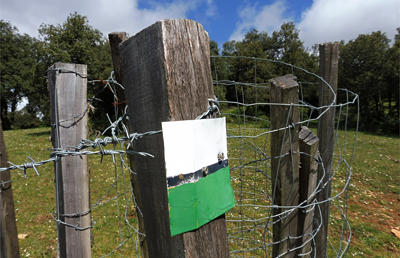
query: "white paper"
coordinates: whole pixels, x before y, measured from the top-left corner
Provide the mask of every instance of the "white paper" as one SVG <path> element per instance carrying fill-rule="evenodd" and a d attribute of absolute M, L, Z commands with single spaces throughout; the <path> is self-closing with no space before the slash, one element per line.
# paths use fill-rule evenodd
<path fill-rule="evenodd" d="M 223 118 L 212 119 L 192 120 L 179 121 L 163 122 L 162 125 L 164 142 L 165 158 L 167 177 L 171 177 L 194 172 L 204 167 L 218 162 L 218 153 L 224 153 L 224 159 L 228 159 L 227 150 L 226 123 L 224 116 Z"/>

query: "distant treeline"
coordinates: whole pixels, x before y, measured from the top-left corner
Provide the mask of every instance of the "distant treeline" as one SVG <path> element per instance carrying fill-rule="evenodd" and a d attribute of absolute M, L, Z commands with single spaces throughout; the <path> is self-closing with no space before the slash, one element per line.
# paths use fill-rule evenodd
<path fill-rule="evenodd" d="M 72 13 L 62 25 L 42 24 L 39 29 L 39 39 L 17 33 L 18 29 L 9 22 L 1 20 L 0 50 L 1 88 L 1 117 L 3 129 L 38 127 L 50 125 L 49 97 L 47 81 L 44 76 L 47 68 L 56 62 L 87 64 L 88 72 L 92 79 L 108 77 L 113 68 L 110 48 L 106 37 L 98 30 L 90 26 L 87 18 L 77 13 Z M 355 39 L 348 42 L 341 41 L 339 51 L 339 79 L 338 88 L 345 88 L 360 95 L 360 125 L 362 130 L 399 132 L 399 86 L 400 28 L 393 28 L 396 33 L 393 43 L 386 34 L 379 31 L 364 35 L 360 35 Z M 311 48 L 305 48 L 293 21 L 282 25 L 279 31 L 274 31 L 271 35 L 251 29 L 242 41 L 226 41 L 220 49 L 215 41 L 210 41 L 210 51 L 212 56 L 240 56 L 260 58 L 280 61 L 300 67 L 310 72 L 318 74 L 318 43 Z M 250 59 L 217 58 L 211 62 L 213 79 L 234 81 L 247 83 L 267 83 L 269 79 L 291 73 L 292 68 L 281 63 L 263 62 L 255 62 Z M 92 130 L 100 130 L 108 126 L 105 122 L 107 113 L 114 114 L 114 101 L 110 91 L 104 91 L 96 97 L 102 101 L 92 105 L 97 108 L 90 116 L 90 125 Z M 309 84 L 304 90 L 304 100 L 313 105 L 318 106 L 318 84 Z M 257 94 L 249 87 L 245 92 L 247 101 L 269 102 L 269 93 Z M 299 82 L 319 82 L 314 76 L 299 70 L 295 72 Z M 227 88 L 217 93 L 223 98 L 232 100 L 236 99 L 235 92 Z M 99 91 L 104 85 L 98 84 L 87 88 L 89 98 Z M 17 104 L 25 97 L 29 102 L 26 107 L 20 111 L 16 111 Z M 270 116 L 267 108 L 259 110 L 261 115 Z M 356 108 L 349 111 L 355 120 Z"/>

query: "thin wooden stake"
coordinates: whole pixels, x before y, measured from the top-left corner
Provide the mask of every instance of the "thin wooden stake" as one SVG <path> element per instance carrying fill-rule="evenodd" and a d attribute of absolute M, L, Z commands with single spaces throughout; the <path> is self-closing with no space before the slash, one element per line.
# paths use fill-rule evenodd
<path fill-rule="evenodd" d="M 12 189 L 12 183 L 7 181 L 11 181 L 10 171 L 0 172 L 0 258 L 16 258 L 20 257 L 16 222 Z M 4 140 L 2 126 L 0 120 L 0 167 L 8 167 L 8 157 Z M 4 182 L 8 182 L 9 183 L 1 184 Z"/>
<path fill-rule="evenodd" d="M 138 220 L 139 231 L 141 234 L 139 237 L 141 252 L 141 256 L 145 258 L 149 257 L 147 242 L 145 235 L 145 230 L 143 218 L 142 213 L 142 201 L 141 201 L 138 183 L 137 174 L 130 173 L 131 183 L 135 199 L 136 207 L 136 212 Z M 119 48 L 119 44 L 128 39 L 128 38 L 125 32 L 116 32 L 109 34 L 109 40 L 111 48 L 112 57 L 115 76 L 118 83 L 123 84 L 123 77 L 121 67 L 121 58 Z M 127 101 L 126 98 L 125 90 L 117 86 L 117 92 L 120 104 L 119 107 L 119 115 L 123 115 Z M 134 155 L 128 155 L 131 169 L 135 172 L 136 168 Z M 129 123 L 125 118 L 124 122 L 128 127 L 128 131 L 131 131 Z"/>
<path fill-rule="evenodd" d="M 318 138 L 320 139 L 319 146 L 323 164 L 319 166 L 318 175 L 318 181 L 322 180 L 322 184 L 325 185 L 321 192 L 317 195 L 317 199 L 319 202 L 327 200 L 331 197 L 331 183 L 330 178 L 332 174 L 332 163 L 335 140 L 334 141 L 335 119 L 335 108 L 330 108 L 327 112 L 322 115 L 318 122 Z M 319 48 L 320 64 L 320 75 L 332 88 L 334 92 L 324 83 L 320 81 L 319 100 L 320 106 L 327 106 L 332 104 L 334 100 L 334 94 L 337 90 L 338 72 L 338 56 L 339 44 L 337 43 L 328 43 L 320 44 Z M 323 217 L 319 217 L 319 212 L 315 212 L 316 220 L 323 225 L 315 238 L 316 242 L 316 256 L 323 258 L 327 257 L 328 231 L 330 208 L 330 202 L 326 202 L 319 205 Z"/>
<path fill-rule="evenodd" d="M 200 24 L 190 20 L 181 19 L 179 20 L 162 20 L 143 30 L 134 36 L 120 44 L 120 55 L 122 59 L 122 66 L 123 80 L 127 95 L 129 117 L 131 128 L 134 132 L 143 132 L 161 130 L 161 122 L 194 119 L 208 109 L 208 98 L 213 98 L 213 89 L 209 59 L 209 37 Z M 145 151 L 154 155 L 154 158 L 136 156 L 135 160 L 142 203 L 147 242 L 150 257 L 229 257 L 227 234 L 224 215 L 196 230 L 172 237 L 170 232 L 169 221 L 168 198 L 164 154 L 163 139 L 162 134 L 157 134 L 135 141 L 133 146 L 136 151 Z"/>
<path fill-rule="evenodd" d="M 299 192 L 300 196 L 299 203 L 306 201 L 302 206 L 312 205 L 305 208 L 300 209 L 299 214 L 299 227 L 298 234 L 299 236 L 303 235 L 299 242 L 298 246 L 305 245 L 297 252 L 306 258 L 310 257 L 310 249 L 313 236 L 313 221 L 315 209 L 312 204 L 316 196 L 312 196 L 316 189 L 318 165 L 317 161 L 318 157 L 318 148 L 319 140 L 307 127 L 303 126 L 300 131 L 299 134 L 300 162 L 299 181 Z"/>
<path fill-rule="evenodd" d="M 113 63 L 114 72 L 116 80 L 118 83 L 122 84 L 123 80 L 122 79 L 121 65 L 121 61 L 119 49 L 118 45 L 124 41 L 128 39 L 126 32 L 114 32 L 107 35 L 109 36 L 109 40 L 111 51 Z M 119 115 L 122 115 L 125 109 L 126 103 L 126 101 L 125 90 L 119 87 L 116 88 L 118 99 Z"/>
<path fill-rule="evenodd" d="M 299 125 L 291 127 L 294 124 L 300 122 L 299 107 L 287 105 L 271 105 L 271 130 L 282 129 L 271 134 L 271 154 L 272 158 L 271 165 L 271 172 L 273 189 L 273 204 L 279 206 L 290 206 L 294 208 L 291 212 L 289 208 L 273 208 L 273 215 L 282 215 L 274 217 L 273 234 L 273 241 L 278 243 L 273 246 L 273 252 L 272 257 L 276 257 L 287 252 L 283 257 L 287 258 L 291 257 L 295 257 L 295 251 L 290 252 L 297 246 L 297 235 L 298 211 L 297 207 L 299 203 L 299 148 L 298 137 Z M 288 75 L 270 80 L 271 103 L 284 104 L 299 104 L 298 95 L 299 86 L 294 75 Z M 290 212 L 287 214 L 283 212 Z"/>
<path fill-rule="evenodd" d="M 82 138 L 87 138 L 87 115 L 82 113 L 87 109 L 87 80 L 85 75 L 87 71 L 86 65 L 55 63 L 48 72 L 50 96 L 52 132 L 52 142 L 54 148 L 67 149 L 67 146 L 74 146 L 80 142 Z M 80 156 L 69 156 L 61 158 L 55 165 L 56 188 L 58 211 L 58 219 L 66 223 L 83 228 L 91 227 L 91 213 L 88 212 L 90 208 L 89 191 L 89 174 L 88 170 L 87 155 Z M 77 230 L 73 227 L 66 226 L 62 223 L 58 223 L 58 238 L 61 258 L 68 257 L 91 257 L 91 247 L 90 230 Z M 75 216 L 67 216 L 63 214 L 75 214 Z M 81 113 L 79 117 L 73 117 Z M 76 74 L 75 71 L 83 75 Z M 56 71 L 53 69 L 61 69 Z"/>

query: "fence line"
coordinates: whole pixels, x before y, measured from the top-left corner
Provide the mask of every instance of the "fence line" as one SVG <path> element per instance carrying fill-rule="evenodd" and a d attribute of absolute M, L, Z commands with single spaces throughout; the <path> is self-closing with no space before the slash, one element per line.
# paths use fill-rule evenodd
<path fill-rule="evenodd" d="M 144 137 L 162 133 L 162 130 L 154 131 L 150 131 L 142 133 L 129 133 L 127 128 L 123 123 L 124 117 L 128 116 L 125 109 L 125 113 L 112 123 L 107 113 L 107 116 L 111 125 L 105 129 L 102 134 L 106 133 L 107 131 L 111 131 L 111 137 L 97 138 L 95 140 L 83 139 L 74 146 L 67 146 L 69 149 L 53 148 L 49 159 L 40 161 L 36 161 L 28 156 L 31 161 L 20 165 L 16 165 L 9 161 L 8 162 L 11 166 L 0 168 L 0 173 L 6 171 L 18 169 L 24 171 L 24 178 L 27 179 L 27 169 L 33 169 L 38 177 L 40 175 L 36 167 L 52 162 L 57 162 L 63 157 L 72 156 L 97 155 L 101 155 L 100 163 L 102 163 L 104 155 L 112 155 L 113 164 L 117 164 L 114 155 L 119 155 L 122 166 L 128 169 L 130 173 L 136 174 L 125 162 L 123 155 L 128 154 L 132 155 L 134 154 L 151 157 L 155 157 L 147 152 L 135 151 L 129 149 L 134 140 L 138 140 Z M 121 174 L 118 174 L 111 187 L 104 196 L 91 206 L 89 210 L 68 214 L 59 214 L 55 210 L 50 215 L 57 224 L 61 224 L 79 231 L 83 231 L 95 227 L 97 223 L 94 220 L 92 225 L 84 228 L 61 221 L 59 217 L 81 217 L 91 213 L 94 208 L 111 201 L 116 200 L 120 197 L 129 193 L 131 196 L 130 200 L 134 201 L 133 191 L 125 192 L 104 202 L 103 201 L 113 189 Z M 209 99 L 210 108 L 195 119 L 202 119 L 213 116 L 214 112 L 219 112 L 219 102 L 215 99 Z M 90 107 L 88 106 L 82 113 L 73 116 L 69 119 L 62 120 L 57 123 L 50 126 L 54 127 L 70 121 L 74 121 L 66 127 L 74 126 L 82 117 L 86 115 Z M 96 80 L 87 83 L 100 82 L 108 84 L 105 87 L 88 100 L 88 104 L 92 102 L 99 93 L 111 84 L 116 82 L 113 78 L 113 72 L 108 80 Z M 49 69 L 48 71 L 54 70 L 58 73 L 66 72 L 67 73 L 73 73 L 79 76 L 84 76 L 88 77 L 89 75 L 66 69 Z M 131 225 L 126 217 L 127 209 L 125 211 L 125 223 L 138 235 L 146 236 L 137 229 Z M 111 255 L 129 239 L 132 235 L 120 243 L 120 245 L 107 255 L 103 256 L 104 257 Z M 126 150 L 115 150 L 118 143 L 122 146 L 123 143 L 127 143 Z M 117 136 L 117 131 L 119 131 L 119 126 L 122 126 L 124 136 Z M 109 144 L 113 145 L 113 150 L 104 149 Z M 11 180 L 4 182 L 0 182 L 0 185 L 4 185 L 13 181 Z M 99 151 L 90 151 L 99 148 Z M 119 82 L 118 86 L 123 87 Z"/>
<path fill-rule="evenodd" d="M 255 60 L 253 66 L 248 68 L 257 70 L 257 62 L 275 62 L 267 59 L 242 57 L 221 56 L 213 58 L 212 62 L 215 68 L 214 84 L 217 88 L 217 92 L 228 92 L 231 88 L 236 99 L 229 99 L 220 101 L 221 105 L 228 105 L 229 109 L 221 114 L 236 123 L 236 127 L 228 128 L 228 137 L 229 151 L 235 151 L 240 153 L 240 157 L 236 159 L 235 166 L 231 167 L 232 182 L 237 184 L 236 191 L 240 198 L 235 208 L 227 213 L 227 217 L 230 245 L 237 248 L 231 248 L 231 254 L 238 257 L 257 256 L 266 257 L 271 255 L 272 246 L 280 242 L 272 241 L 272 230 L 267 229 L 275 223 L 271 220 L 275 217 L 287 218 L 287 214 L 297 209 L 315 209 L 320 212 L 320 204 L 332 202 L 338 210 L 343 221 L 342 234 L 338 242 L 330 243 L 330 248 L 337 257 L 342 257 L 348 248 L 351 236 L 351 229 L 346 217 L 347 211 L 347 191 L 351 177 L 351 167 L 357 134 L 356 130 L 353 147 L 350 153 L 346 152 L 348 138 L 347 129 L 349 107 L 355 104 L 357 125 L 358 125 L 358 95 L 345 89 L 338 89 L 346 95 L 346 100 L 342 103 L 333 102 L 326 106 L 312 106 L 303 99 L 303 90 L 301 86 L 299 104 L 282 104 L 256 101 L 252 98 L 247 98 L 247 93 L 251 87 L 256 94 L 256 98 L 262 94 L 268 95 L 269 88 L 265 83 L 243 82 L 238 82 L 230 80 L 217 80 L 221 78 L 217 73 L 215 59 L 224 60 L 221 67 L 230 68 L 231 59 Z M 318 121 L 323 113 L 330 108 L 338 108 L 339 110 L 336 122 L 334 138 L 335 144 L 335 162 L 332 175 L 326 175 L 325 169 L 321 171 L 325 174 L 318 181 L 317 186 L 307 199 L 297 206 L 280 206 L 291 210 L 273 216 L 268 211 L 278 207 L 274 206 L 271 190 L 270 164 L 271 160 L 278 158 L 270 155 L 265 146 L 269 144 L 270 139 L 269 134 L 273 132 L 291 130 L 297 125 L 312 125 L 314 121 Z M 285 127 L 272 130 L 269 125 L 270 119 L 257 116 L 257 108 L 273 107 L 271 106 L 284 106 L 291 108 L 296 106 L 302 109 L 301 121 L 297 123 L 287 123 Z M 335 193 L 332 197 L 306 204 L 336 178 L 344 179 L 339 189 L 334 189 Z M 312 232 L 313 236 L 321 230 L 322 220 L 317 222 Z M 344 126 L 344 144 L 339 136 L 339 128 L 343 120 Z M 281 257 L 295 251 L 291 249 L 277 256 Z M 300 85 L 314 85 L 314 82 L 299 82 Z M 299 256 L 311 255 L 311 250 L 307 253 L 298 253 Z M 262 236 L 257 238 L 255 233 L 261 230 Z M 305 235 L 290 236 L 299 239 Z M 292 155 L 297 153 L 293 151 L 284 155 Z M 350 160 L 346 160 L 346 154 L 351 155 Z M 323 164 L 319 155 L 318 164 Z M 318 116 L 314 118 L 313 113 L 318 112 Z M 307 240 L 314 242 L 314 237 L 312 237 Z M 306 243 L 295 248 L 300 249 Z M 321 182 L 324 178 L 328 182 Z M 301 152 L 300 155 L 309 155 Z M 290 65 L 293 69 L 297 66 Z M 261 215 L 261 210 L 266 211 Z M 253 154 L 255 158 L 249 158 Z M 257 178 L 257 184 L 253 178 Z M 317 257 L 315 253 L 311 257 Z M 305 70 L 299 69 L 302 73 Z M 316 77 L 321 81 L 321 77 Z M 344 207 L 342 199 L 345 203 Z"/>
<path fill-rule="evenodd" d="M 197 118 L 204 118 L 220 111 L 220 104 L 235 105 L 242 107 L 282 106 L 309 108 L 311 112 L 335 107 L 339 109 L 335 137 L 335 144 L 338 151 L 335 156 L 339 158 L 333 173 L 327 180 L 332 181 L 341 166 L 345 166 L 345 183 L 342 189 L 332 197 L 319 202 L 314 200 L 310 204 L 305 204 L 325 188 L 327 183 L 323 184 L 322 179 L 318 183 L 315 191 L 310 195 L 308 199 L 296 206 L 279 206 L 290 210 L 274 215 L 266 211 L 265 216 L 257 216 L 256 210 L 277 208 L 272 203 L 273 198 L 264 187 L 259 187 L 258 182 L 253 182 L 253 187 L 244 186 L 242 182 L 249 182 L 244 174 L 246 170 L 253 170 L 256 178 L 263 174 L 263 183 L 272 181 L 267 170 L 271 168 L 268 163 L 275 159 L 279 159 L 292 154 L 284 153 L 279 156 L 271 157 L 266 149 L 259 146 L 258 142 L 262 137 L 266 137 L 264 146 L 267 142 L 269 133 L 290 130 L 297 125 L 309 124 L 319 119 L 323 113 L 316 118 L 309 118 L 296 123 L 289 123 L 284 127 L 273 130 L 262 131 L 257 127 L 257 123 L 270 120 L 259 118 L 256 114 L 252 116 L 238 110 L 237 114 L 222 113 L 221 115 L 237 119 L 237 128 L 227 128 L 230 142 L 230 150 L 240 152 L 240 157 L 236 160 L 232 154 L 232 160 L 237 161 L 237 165 L 231 167 L 231 175 L 233 184 L 237 177 L 241 183 L 240 190 L 234 187 L 236 193 L 240 195 L 241 199 L 233 210 L 227 214 L 227 223 L 240 223 L 239 226 L 228 227 L 228 235 L 231 245 L 235 246 L 238 241 L 242 241 L 241 248 L 231 248 L 231 255 L 235 257 L 244 256 L 248 254 L 262 256 L 262 254 L 269 255 L 269 247 L 286 240 L 270 241 L 271 233 L 267 228 L 275 224 L 270 220 L 276 218 L 285 219 L 293 210 L 300 209 L 311 210 L 315 208 L 321 213 L 319 205 L 326 202 L 331 202 L 339 211 L 344 223 L 339 250 L 337 250 L 337 257 L 342 257 L 348 247 L 348 243 L 344 246 L 343 241 L 350 242 L 351 230 L 346 217 L 347 207 L 340 203 L 342 196 L 347 190 L 351 176 L 351 166 L 353 155 L 349 163 L 344 157 L 346 153 L 346 143 L 342 149 L 338 133 L 341 117 L 345 116 L 345 126 L 347 130 L 347 122 L 349 105 L 358 104 L 358 95 L 346 89 L 339 89 L 346 93 L 347 102 L 338 104 L 335 102 L 327 106 L 319 107 L 312 106 L 303 101 L 298 104 L 258 103 L 246 103 L 238 98 L 234 101 L 230 100 L 223 101 L 209 100 L 210 108 Z M 112 155 L 114 164 L 117 164 L 114 155 L 120 156 L 120 167 L 128 168 L 130 173 L 134 173 L 124 161 L 123 154 L 137 154 L 145 156 L 153 156 L 145 152 L 128 150 L 133 141 L 151 135 L 161 133 L 161 130 L 142 133 L 128 133 L 127 128 L 122 121 L 127 114 L 125 109 L 125 114 L 113 122 L 109 119 L 111 125 L 103 131 L 111 130 L 112 137 L 97 138 L 92 141 L 85 138 L 75 146 L 67 146 L 71 149 L 54 149 L 50 155 L 50 159 L 37 162 L 28 156 L 31 161 L 18 166 L 10 162 L 12 166 L 5 168 L 0 168 L 0 172 L 17 169 L 23 170 L 26 179 L 26 169 L 33 168 L 38 176 L 37 166 L 41 166 L 49 162 L 54 162 L 65 156 L 101 155 L 101 163 L 104 155 Z M 111 191 L 121 175 L 119 172 L 113 184 L 103 197 L 91 206 L 90 210 L 71 214 L 59 214 L 63 216 L 81 216 L 92 211 L 96 207 L 117 199 L 128 194 L 127 203 L 135 199 L 132 190 L 126 191 L 106 201 L 102 202 Z M 259 89 L 269 89 L 264 84 L 250 83 L 242 83 L 231 81 L 223 81 L 213 80 L 215 87 L 234 87 L 237 97 L 239 88 L 243 91 L 244 87 L 251 87 Z M 131 225 L 127 217 L 127 207 L 125 213 L 125 224 L 135 232 L 123 241 L 105 257 L 111 255 L 136 234 L 140 235 L 139 231 Z M 312 236 L 302 245 L 279 255 L 281 257 L 290 252 L 298 250 L 314 239 L 322 224 L 320 220 L 316 229 L 312 231 Z M 82 116 L 86 115 L 90 108 L 89 104 L 85 111 L 66 120 L 60 121 L 59 124 L 71 121 L 75 121 Z M 262 241 L 258 241 L 254 236 L 246 236 L 246 233 L 262 231 Z M 104 81 L 107 83 L 102 90 L 116 83 L 111 74 L 109 79 Z M 116 146 L 128 141 L 126 150 L 115 150 Z M 254 151 L 254 158 L 245 158 L 248 150 Z M 119 125 L 123 127 L 122 133 L 126 136 L 118 137 Z M 102 149 L 109 144 L 113 144 L 113 150 Z M 255 217 L 244 214 L 247 208 Z M 289 236 L 289 238 L 298 239 L 305 235 Z M 292 152 L 302 155 L 312 156 L 303 152 Z M 246 248 L 247 243 L 254 243 L 253 247 Z M 245 135 L 250 129 L 255 135 Z M 79 230 L 85 230 L 73 225 L 67 225 Z M 335 250 L 336 243 L 330 243 L 331 248 Z M 323 164 L 319 155 L 317 159 L 318 164 Z M 238 141 L 241 146 L 235 146 L 233 141 Z M 239 177 L 235 176 L 235 171 L 240 171 Z M 2 186 L 12 181 L 0 182 Z M 256 223 L 251 228 L 246 223 Z M 89 151 L 99 147 L 101 151 Z M 60 224 L 60 220 L 53 217 L 54 211 L 51 216 Z M 104 80 L 97 80 L 90 83 L 102 82 Z M 96 93 L 89 103 L 96 99 Z M 260 200 L 265 200 L 264 205 L 260 204 Z M 343 108 L 346 108 L 346 114 L 343 115 Z M 345 143 L 347 140 L 347 132 L 345 132 Z M 263 59 L 254 59 L 258 61 L 266 61 Z M 255 128 L 248 128 L 249 124 Z M 249 195 L 254 197 L 248 200 Z M 137 256 L 139 252 L 136 246 Z M 301 84 L 308 84 L 306 81 Z M 344 201 L 347 203 L 347 196 Z M 301 256 L 309 255 L 305 253 Z M 277 61 L 267 60 L 273 62 Z"/>

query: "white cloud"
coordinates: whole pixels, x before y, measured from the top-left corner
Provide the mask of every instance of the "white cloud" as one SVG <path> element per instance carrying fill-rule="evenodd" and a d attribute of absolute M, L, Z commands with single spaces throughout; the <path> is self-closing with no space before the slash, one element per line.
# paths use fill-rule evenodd
<path fill-rule="evenodd" d="M 124 31 L 132 36 L 141 30 L 159 20 L 165 19 L 186 18 L 188 11 L 196 9 L 200 0 L 188 0 L 190 1 L 177 0 L 167 3 L 152 2 L 151 8 L 145 9 L 139 9 L 138 4 L 138 0 L 119 0 L 115 1 L 105 0 L 89 0 L 85 1 L 77 0 L 61 1 L 39 0 L 34 1 L 28 0 L 15 0 L 11 1 L 1 0 L 1 19 L 8 21 L 19 29 L 20 33 L 26 33 L 37 38 L 39 28 L 42 23 L 56 25 L 65 22 L 70 13 L 76 12 L 88 18 L 89 24 L 95 28 L 100 30 L 106 37 L 108 33 L 119 31 Z M 209 9 L 213 5 L 212 1 L 207 0 Z"/>
<path fill-rule="evenodd" d="M 207 0 L 207 6 L 206 15 L 209 16 L 214 16 L 216 14 L 217 10 L 217 6 L 214 4 L 213 0 Z"/>
<path fill-rule="evenodd" d="M 236 24 L 236 28 L 233 34 L 231 35 L 230 40 L 239 40 L 243 39 L 245 35 L 250 29 L 254 28 L 260 31 L 264 31 L 269 33 L 269 34 L 276 30 L 279 30 L 282 24 L 291 20 L 291 17 L 287 16 L 285 12 L 287 8 L 285 0 L 278 0 L 272 4 L 264 6 L 260 8 L 257 2 L 255 5 L 251 6 L 248 5 L 239 12 L 240 21 Z"/>
<path fill-rule="evenodd" d="M 380 30 L 387 33 L 388 38 L 393 39 L 396 32 L 396 28 L 400 26 L 400 0 L 386 0 L 382 1 L 376 0 L 314 0 L 313 6 L 302 14 L 302 20 L 297 26 L 300 31 L 300 39 L 309 47 L 317 43 L 331 42 L 343 40 L 348 41 L 357 38 L 359 34 L 368 34 L 374 31 Z"/>
<path fill-rule="evenodd" d="M 94 15 L 91 19 L 90 23 L 96 28 L 101 28 L 102 33 L 107 34 L 116 31 L 124 31 L 128 33 L 132 36 L 138 32 L 159 20 L 166 19 L 181 18 L 185 18 L 187 11 L 191 9 L 193 5 L 190 5 L 190 2 L 177 1 L 167 4 L 154 4 L 151 9 L 139 9 L 136 1 L 124 0 L 128 3 L 116 7 L 114 3 L 118 1 L 102 0 L 103 16 L 98 16 Z M 106 11 L 116 9 L 111 13 Z"/>
<path fill-rule="evenodd" d="M 357 38 L 359 34 L 366 34 L 380 30 L 386 33 L 389 39 L 393 39 L 396 32 L 396 28 L 400 26 L 400 0 L 395 0 L 314 0 L 311 7 L 302 13 L 300 22 L 296 24 L 296 28 L 300 30 L 300 39 L 304 42 L 306 47 L 310 47 L 316 43 L 320 43 L 343 40 L 347 41 Z M 271 34 L 274 30 L 278 31 L 283 22 L 294 21 L 294 18 L 290 16 L 287 11 L 288 9 L 286 0 L 278 0 L 271 4 L 262 6 L 257 3 L 252 6 L 248 5 L 238 11 L 239 19 L 235 30 L 230 37 L 230 40 L 241 40 L 250 29 L 255 28 L 260 31 L 265 31 Z"/>

